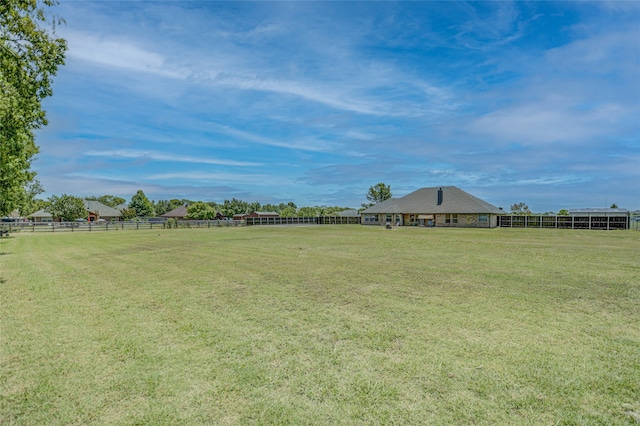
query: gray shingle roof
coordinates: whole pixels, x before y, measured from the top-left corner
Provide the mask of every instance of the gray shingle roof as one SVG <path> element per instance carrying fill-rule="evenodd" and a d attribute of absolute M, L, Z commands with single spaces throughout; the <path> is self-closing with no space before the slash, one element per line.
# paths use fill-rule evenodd
<path fill-rule="evenodd" d="M 92 200 L 83 200 L 84 205 L 86 210 L 97 214 L 101 217 L 119 217 L 123 214 L 120 211 L 104 204 L 98 201 Z"/>
<path fill-rule="evenodd" d="M 93 201 L 83 200 L 84 206 L 86 210 L 97 214 L 101 217 L 120 217 L 121 213 L 120 211 L 105 205 L 97 201 Z M 29 215 L 29 217 L 51 218 L 52 214 L 42 209 Z"/>
<path fill-rule="evenodd" d="M 43 209 L 41 209 L 29 215 L 29 217 L 38 218 L 36 217 L 45 218 L 51 218 L 52 216 L 52 214 L 48 212 Z"/>
<path fill-rule="evenodd" d="M 468 193 L 454 186 L 446 186 L 444 187 L 436 187 L 422 188 L 403 197 L 390 199 L 375 205 L 361 212 L 365 214 L 388 213 L 396 214 L 443 213 L 457 213 L 462 214 L 466 213 L 477 214 L 484 213 L 501 214 L 505 213 L 495 206 Z M 438 205 L 438 189 L 442 189 L 443 198 L 442 203 Z"/>
<path fill-rule="evenodd" d="M 178 218 L 183 218 L 187 216 L 187 210 L 188 204 L 183 204 L 183 205 L 161 215 L 161 217 Z"/>

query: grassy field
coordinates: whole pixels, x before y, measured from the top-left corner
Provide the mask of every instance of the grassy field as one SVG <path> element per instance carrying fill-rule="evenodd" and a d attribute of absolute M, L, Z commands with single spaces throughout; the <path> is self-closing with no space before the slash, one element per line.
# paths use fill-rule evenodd
<path fill-rule="evenodd" d="M 326 226 L 318 227 L 264 227 L 57 234 L 15 234 L 0 241 L 0 423 L 28 425 L 84 424 L 294 424 L 567 424 L 638 424 L 640 420 L 640 233 L 632 231 L 397 229 L 357 226 Z"/>

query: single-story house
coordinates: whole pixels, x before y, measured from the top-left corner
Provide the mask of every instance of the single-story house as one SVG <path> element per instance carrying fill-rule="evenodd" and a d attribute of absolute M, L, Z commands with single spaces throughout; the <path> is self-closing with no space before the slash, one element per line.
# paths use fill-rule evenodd
<path fill-rule="evenodd" d="M 248 218 L 278 218 L 279 214 L 276 212 L 254 212 L 250 214 L 238 214 L 233 216 L 233 220 L 245 220 Z"/>
<path fill-rule="evenodd" d="M 13 210 L 6 216 L 1 219 L 2 222 L 21 222 L 25 220 L 26 219 L 22 216 L 21 216 L 19 211 L 17 210 Z"/>
<path fill-rule="evenodd" d="M 52 214 L 42 209 L 39 210 L 29 215 L 29 219 L 34 222 L 52 222 L 53 218 Z"/>
<path fill-rule="evenodd" d="M 161 215 L 161 217 L 165 218 L 184 219 L 186 218 L 187 214 L 187 210 L 188 204 L 183 204 L 183 205 Z"/>
<path fill-rule="evenodd" d="M 87 214 L 82 218 L 92 221 L 102 220 L 109 221 L 118 221 L 122 219 L 120 211 L 97 201 L 83 200 L 84 206 Z M 54 221 L 59 222 L 60 218 L 54 218 L 51 213 L 50 213 L 42 209 L 29 215 L 30 220 L 37 222 L 52 222 Z"/>
<path fill-rule="evenodd" d="M 118 221 L 122 219 L 122 215 L 120 210 L 113 208 L 102 203 L 98 201 L 92 200 L 83 200 L 84 205 L 87 212 L 87 219 L 91 221 L 96 221 L 100 219 L 107 221 Z"/>
<path fill-rule="evenodd" d="M 185 204 L 178 207 L 162 215 L 161 214 L 161 218 L 166 219 L 171 218 L 181 220 L 188 219 L 188 214 L 187 209 L 189 205 Z M 215 220 L 225 220 L 224 216 L 219 212 L 217 212 L 213 218 Z"/>
<path fill-rule="evenodd" d="M 389 199 L 379 203 L 360 212 L 361 216 L 361 223 L 365 225 L 385 225 L 441 227 L 473 227 L 492 228 L 497 227 L 497 217 L 504 214 L 503 210 L 454 186 L 445 186 L 443 187 L 434 187 L 422 188 L 403 197 Z"/>

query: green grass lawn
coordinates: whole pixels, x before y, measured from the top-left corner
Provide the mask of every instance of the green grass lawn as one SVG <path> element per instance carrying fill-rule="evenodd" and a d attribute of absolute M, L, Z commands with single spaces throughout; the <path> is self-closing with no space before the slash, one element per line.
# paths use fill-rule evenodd
<path fill-rule="evenodd" d="M 264 227 L 44 234 L 15 234 L 0 241 L 0 424 L 54 424 L 314 424 L 638 424 L 640 420 L 640 233 L 633 231 L 587 231 L 510 229 L 476 230 L 325 226 L 317 227 Z"/>

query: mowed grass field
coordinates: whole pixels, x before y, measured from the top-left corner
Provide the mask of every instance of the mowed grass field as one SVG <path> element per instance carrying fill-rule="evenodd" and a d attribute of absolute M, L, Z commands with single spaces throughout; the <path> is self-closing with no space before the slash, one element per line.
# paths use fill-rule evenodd
<path fill-rule="evenodd" d="M 638 424 L 640 420 L 640 232 L 502 229 L 473 230 L 344 226 L 264 227 L 44 234 L 15 234 L 0 241 L 1 334 L 0 423 L 25 425 L 88 424 L 202 425 L 207 424 L 382 424 L 529 424 L 533 425 Z"/>

